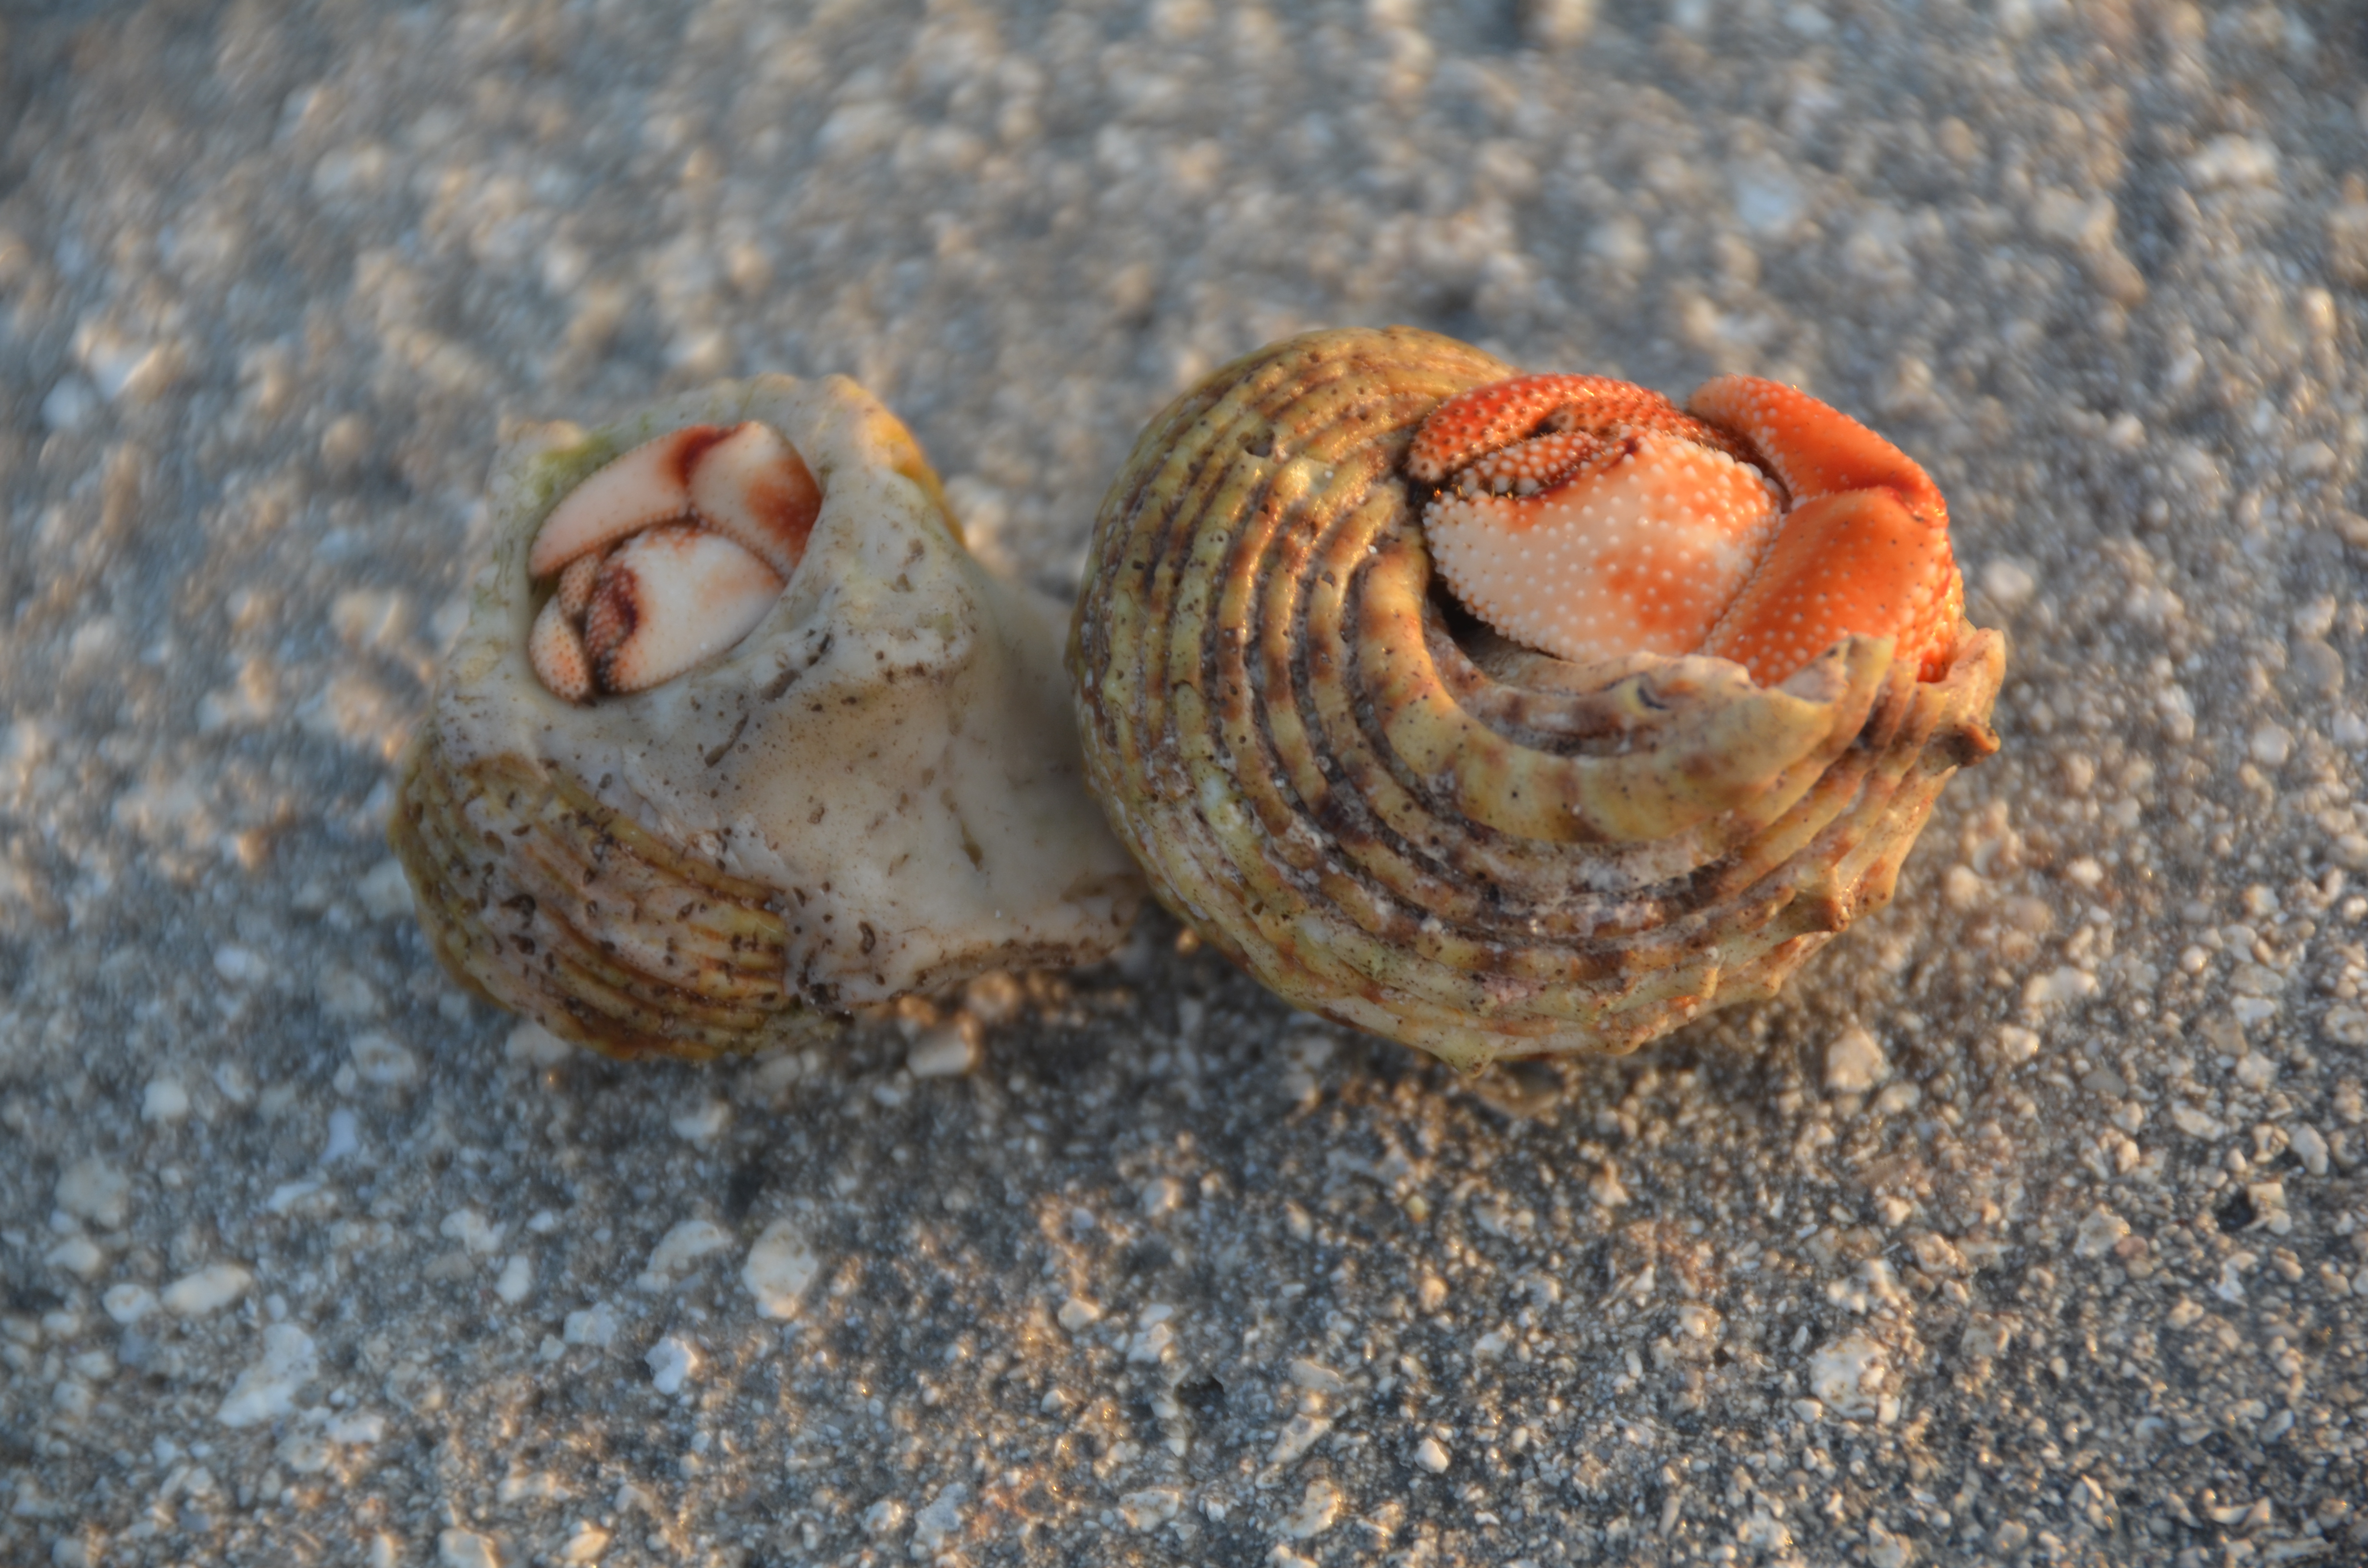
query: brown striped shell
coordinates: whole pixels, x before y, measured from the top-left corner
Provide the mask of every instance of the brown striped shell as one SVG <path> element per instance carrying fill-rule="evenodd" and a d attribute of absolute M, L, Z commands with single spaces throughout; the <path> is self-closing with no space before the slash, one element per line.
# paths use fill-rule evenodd
<path fill-rule="evenodd" d="M 1418 425 L 1447 398 L 1514 374 L 1487 354 L 1435 335 L 1399 328 L 1318 332 L 1277 344 L 1218 370 L 1147 428 L 1099 510 L 1068 652 L 1090 785 L 1164 903 L 1292 1004 L 1469 1065 L 1503 1056 L 1631 1050 L 1716 1006 L 1770 994 L 1820 945 L 1891 896 L 1899 867 L 1950 773 L 1996 748 L 1987 722 L 2003 669 L 2003 640 L 1959 622 L 1940 678 L 1921 681 L 1884 639 L 1852 635 L 1773 688 L 1721 658 L 1645 654 L 1591 671 L 1515 647 L 1474 628 L 1437 592 L 1405 454 Z"/>
<path fill-rule="evenodd" d="M 833 1011 L 951 985 L 987 970 L 1092 962 L 1124 937 L 1140 900 L 1140 881 L 1085 794 L 1059 663 L 1058 610 L 989 575 L 962 546 L 935 476 L 905 426 L 851 381 L 768 377 L 691 392 L 589 435 L 567 429 L 505 454 L 492 482 L 495 542 L 405 772 L 390 830 L 431 943 L 449 970 L 472 989 L 567 1038 L 615 1055 L 711 1056 L 794 1041 L 827 1028 Z M 529 644 L 557 585 L 529 572 L 530 546 L 560 500 L 621 453 L 696 426 L 744 428 L 752 420 L 786 439 L 821 486 L 820 510 L 780 595 L 752 628 L 706 661 L 641 689 L 562 696 L 535 673 Z"/>

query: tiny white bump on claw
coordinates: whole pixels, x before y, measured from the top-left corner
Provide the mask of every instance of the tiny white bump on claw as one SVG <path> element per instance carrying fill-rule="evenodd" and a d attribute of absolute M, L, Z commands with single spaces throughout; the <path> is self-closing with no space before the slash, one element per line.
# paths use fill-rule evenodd
<path fill-rule="evenodd" d="M 600 686 L 611 692 L 642 691 L 672 678 L 729 647 L 755 627 L 782 590 L 784 580 L 747 551 L 718 532 L 679 523 L 640 532 L 614 551 L 602 567 L 586 616 L 584 642 Z"/>

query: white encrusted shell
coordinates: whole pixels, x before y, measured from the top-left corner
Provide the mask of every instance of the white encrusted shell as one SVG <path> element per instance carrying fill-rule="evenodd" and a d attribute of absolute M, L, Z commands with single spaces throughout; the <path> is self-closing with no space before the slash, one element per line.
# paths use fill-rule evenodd
<path fill-rule="evenodd" d="M 693 392 L 586 437 L 551 433 L 504 454 L 493 480 L 496 547 L 474 584 L 469 623 L 450 654 L 393 829 L 440 953 L 470 981 L 562 1033 L 614 1051 L 700 1054 L 767 1043 L 810 1014 L 946 986 L 988 969 L 1093 961 L 1121 939 L 1139 903 L 1140 881 L 1085 791 L 1059 653 L 1060 610 L 988 574 L 962 546 L 926 460 L 901 423 L 850 381 L 768 377 Z M 802 452 L 825 494 L 803 562 L 766 619 L 723 656 L 644 692 L 575 705 L 548 691 L 529 665 L 528 633 L 548 587 L 529 576 L 527 555 L 539 524 L 564 493 L 618 452 L 685 425 L 766 422 Z M 630 849 L 630 887 L 611 863 Z"/>

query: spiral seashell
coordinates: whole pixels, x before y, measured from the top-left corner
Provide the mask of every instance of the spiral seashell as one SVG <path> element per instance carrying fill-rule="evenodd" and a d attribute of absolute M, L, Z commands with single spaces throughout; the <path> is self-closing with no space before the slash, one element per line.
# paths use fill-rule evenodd
<path fill-rule="evenodd" d="M 689 393 L 587 436 L 569 429 L 503 454 L 492 483 L 496 540 L 405 772 L 390 831 L 432 944 L 449 971 L 478 994 L 608 1054 L 705 1057 L 795 1040 L 827 1030 L 833 1011 L 951 985 L 990 969 L 1089 962 L 1110 952 L 1132 924 L 1141 882 L 1085 793 L 1059 664 L 1058 609 L 988 574 L 962 547 L 935 476 L 904 426 L 852 382 L 767 377 Z"/>
<path fill-rule="evenodd" d="M 1987 722 L 2003 670 L 2003 640 L 1964 623 L 1938 492 L 1896 448 L 1791 389 L 1735 377 L 1710 383 L 1687 412 L 1644 390 L 1597 378 L 1529 377 L 1449 338 L 1401 328 L 1315 333 L 1271 346 L 1218 371 L 1152 422 L 1100 508 L 1068 652 L 1091 785 L 1163 902 L 1291 1003 L 1471 1066 L 1497 1057 L 1631 1049 L 1717 1006 L 1770 994 L 1816 949 L 1891 896 L 1898 869 L 1948 776 L 1997 747 Z"/>

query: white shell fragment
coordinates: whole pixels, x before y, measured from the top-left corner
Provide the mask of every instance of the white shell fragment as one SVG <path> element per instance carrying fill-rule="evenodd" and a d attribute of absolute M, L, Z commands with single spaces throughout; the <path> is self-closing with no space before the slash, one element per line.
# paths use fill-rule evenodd
<path fill-rule="evenodd" d="M 496 541 L 405 778 L 393 833 L 434 947 L 456 975 L 563 1037 L 618 1054 L 715 1055 L 811 1036 L 823 1013 L 958 984 L 982 971 L 1095 962 L 1123 938 L 1141 899 L 1141 879 L 1087 793 L 1061 661 L 1062 609 L 991 575 L 961 545 L 934 476 L 905 427 L 851 381 L 766 378 L 689 393 L 589 437 L 567 427 L 503 455 L 492 484 Z"/>

